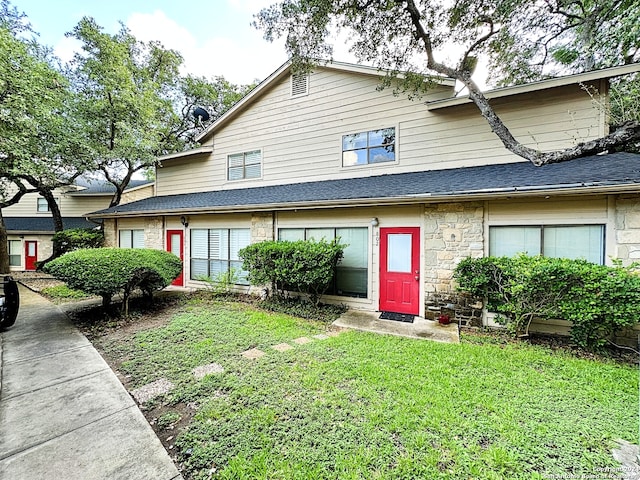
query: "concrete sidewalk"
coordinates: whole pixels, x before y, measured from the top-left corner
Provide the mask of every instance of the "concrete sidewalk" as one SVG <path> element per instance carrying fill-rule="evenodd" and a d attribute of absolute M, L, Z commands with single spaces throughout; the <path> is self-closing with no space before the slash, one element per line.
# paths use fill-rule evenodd
<path fill-rule="evenodd" d="M 182 478 L 160 442 L 133 400 L 106 363 L 86 338 L 71 323 L 58 307 L 30 290 L 21 287 L 21 308 L 16 324 L 0 335 L 0 479 L 29 480 L 43 478 L 54 480 L 91 480 L 110 479 L 170 480 Z"/>

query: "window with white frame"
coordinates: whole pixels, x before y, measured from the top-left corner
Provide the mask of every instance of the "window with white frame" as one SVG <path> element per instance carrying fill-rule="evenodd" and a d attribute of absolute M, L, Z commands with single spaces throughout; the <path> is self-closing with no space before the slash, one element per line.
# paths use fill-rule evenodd
<path fill-rule="evenodd" d="M 493 256 L 513 256 L 519 253 L 525 253 L 529 255 L 541 255 L 551 257 L 575 259 L 582 259 L 599 264 L 603 264 L 605 259 L 605 230 L 604 225 L 540 225 L 536 226 L 490 226 L 489 231 L 489 254 Z"/>
<path fill-rule="evenodd" d="M 367 298 L 368 292 L 368 228 L 279 228 L 278 233 L 279 240 L 295 241 L 300 240 L 319 240 L 323 239 L 329 241 L 339 238 L 340 243 L 346 245 L 343 258 L 337 266 L 333 284 L 327 293 L 342 296 Z"/>
<path fill-rule="evenodd" d="M 46 198 L 41 197 L 37 197 L 37 212 L 42 213 L 51 211 L 50 210 L 50 209 Z"/>
<path fill-rule="evenodd" d="M 261 176 L 261 163 L 262 157 L 260 149 L 248 152 L 233 154 L 228 156 L 228 180 L 236 180 L 260 178 Z"/>
<path fill-rule="evenodd" d="M 344 135 L 342 138 L 342 167 L 351 166 L 373 164 L 395 161 L 395 127 L 387 128 Z"/>
<path fill-rule="evenodd" d="M 120 248 L 145 248 L 144 229 L 124 229 L 119 231 L 119 244 Z"/>
<path fill-rule="evenodd" d="M 222 274 L 229 272 L 234 269 L 238 277 L 237 284 L 248 284 L 246 271 L 242 270 L 242 262 L 238 255 L 239 251 L 250 244 L 250 229 L 238 228 L 234 229 L 190 229 L 190 276 L 192 280 L 197 280 L 203 277 L 208 277 L 214 280 Z"/>
<path fill-rule="evenodd" d="M 12 266 L 20 267 L 22 263 L 22 242 L 19 240 L 8 240 L 9 265 Z"/>

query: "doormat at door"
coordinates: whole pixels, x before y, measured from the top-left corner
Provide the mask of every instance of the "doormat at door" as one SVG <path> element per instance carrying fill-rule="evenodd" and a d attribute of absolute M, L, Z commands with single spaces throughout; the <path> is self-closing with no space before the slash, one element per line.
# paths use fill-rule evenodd
<path fill-rule="evenodd" d="M 380 313 L 379 319 L 391 320 L 409 323 L 413 323 L 414 315 L 396 313 L 392 312 L 385 312 Z"/>

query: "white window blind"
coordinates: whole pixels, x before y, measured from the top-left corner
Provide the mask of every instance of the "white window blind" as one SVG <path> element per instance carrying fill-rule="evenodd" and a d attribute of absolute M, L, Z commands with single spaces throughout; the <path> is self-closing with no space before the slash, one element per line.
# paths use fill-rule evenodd
<path fill-rule="evenodd" d="M 228 180 L 237 180 L 255 178 L 261 178 L 261 168 L 262 152 L 258 150 L 248 152 L 228 155 Z"/>
<path fill-rule="evenodd" d="M 133 230 L 132 233 L 132 247 L 135 248 L 144 248 L 145 246 L 144 235 L 144 231 L 142 230 Z"/>
<path fill-rule="evenodd" d="M 125 229 L 119 231 L 119 244 L 120 248 L 145 248 L 144 233 L 144 229 Z"/>
<path fill-rule="evenodd" d="M 576 259 L 582 259 L 599 264 L 604 263 L 604 225 L 570 225 L 568 226 L 500 226 L 490 227 L 489 241 L 490 255 L 495 256 L 513 256 L 519 253 L 524 253 L 530 255 L 542 255 L 550 257 Z"/>
<path fill-rule="evenodd" d="M 191 268 L 191 278 L 196 280 L 200 277 L 208 277 L 215 280 L 218 275 L 228 272 L 232 268 L 237 269 L 239 276 L 238 284 L 247 284 L 246 277 L 248 272 L 242 271 L 242 263 L 239 258 L 238 251 L 250 244 L 250 229 L 191 229 L 191 238 L 190 260 Z"/>
<path fill-rule="evenodd" d="M 22 242 L 19 240 L 8 240 L 9 260 L 9 265 L 14 266 L 21 267 L 22 247 Z"/>

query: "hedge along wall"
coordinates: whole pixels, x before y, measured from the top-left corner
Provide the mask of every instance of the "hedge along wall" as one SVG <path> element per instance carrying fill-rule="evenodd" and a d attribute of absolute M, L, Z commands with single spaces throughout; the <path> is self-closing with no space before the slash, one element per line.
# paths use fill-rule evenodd
<path fill-rule="evenodd" d="M 507 327 L 517 334 L 528 334 L 530 324 L 533 318 L 563 318 L 572 322 L 570 333 L 576 343 L 585 348 L 598 348 L 607 344 L 614 334 L 626 328 L 637 326 L 640 318 L 640 272 L 635 268 L 626 268 L 619 265 L 612 267 L 590 263 L 586 261 L 522 255 L 512 257 L 488 257 L 477 259 L 467 258 L 458 265 L 455 275 L 460 289 L 472 295 L 486 300 L 488 308 L 501 314 Z"/>

